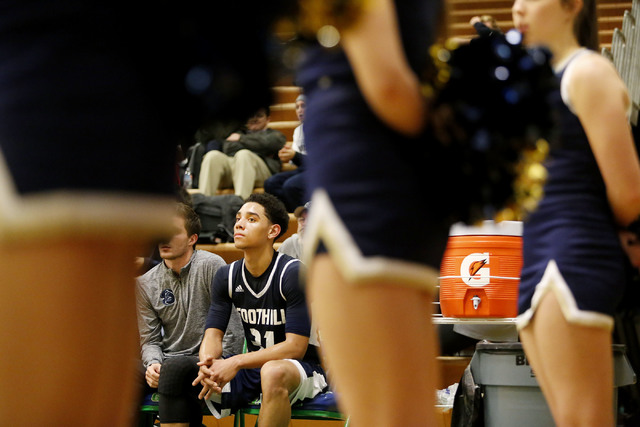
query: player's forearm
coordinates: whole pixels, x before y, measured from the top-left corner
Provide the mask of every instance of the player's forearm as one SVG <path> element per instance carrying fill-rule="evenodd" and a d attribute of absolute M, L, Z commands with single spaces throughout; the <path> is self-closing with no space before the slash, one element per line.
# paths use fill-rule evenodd
<path fill-rule="evenodd" d="M 222 355 L 222 340 L 224 333 L 216 328 L 211 328 L 206 330 L 200 348 L 199 353 L 199 357 L 200 361 L 204 361 L 208 358 L 219 359 Z"/>
<path fill-rule="evenodd" d="M 289 340 L 279 343 L 267 348 L 234 356 L 235 360 L 239 369 L 246 369 L 259 368 L 269 361 L 273 360 L 292 359 L 302 359 L 306 352 L 308 344 L 308 338 L 297 335 L 297 339 L 290 341 Z"/>

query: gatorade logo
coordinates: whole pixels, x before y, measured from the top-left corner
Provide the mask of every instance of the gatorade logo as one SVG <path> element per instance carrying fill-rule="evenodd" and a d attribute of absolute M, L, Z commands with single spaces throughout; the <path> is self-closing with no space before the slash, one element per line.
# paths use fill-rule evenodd
<path fill-rule="evenodd" d="M 466 256 L 462 262 L 460 268 L 460 275 L 465 284 L 472 286 L 483 286 L 489 284 L 490 280 L 490 268 L 488 267 L 490 260 L 489 253 L 473 253 Z"/>

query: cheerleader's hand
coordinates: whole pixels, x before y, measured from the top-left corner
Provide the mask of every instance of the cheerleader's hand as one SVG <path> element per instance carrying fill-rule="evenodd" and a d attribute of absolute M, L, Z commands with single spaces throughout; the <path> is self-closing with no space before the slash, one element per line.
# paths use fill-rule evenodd
<path fill-rule="evenodd" d="M 627 231 L 620 231 L 619 234 L 621 244 L 630 261 L 632 265 L 640 270 L 640 238 L 634 233 Z"/>

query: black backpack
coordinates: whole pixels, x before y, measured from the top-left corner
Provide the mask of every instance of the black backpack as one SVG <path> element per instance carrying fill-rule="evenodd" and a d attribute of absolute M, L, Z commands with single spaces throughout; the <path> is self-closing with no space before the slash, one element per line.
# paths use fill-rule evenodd
<path fill-rule="evenodd" d="M 234 195 L 222 195 L 206 196 L 200 193 L 196 193 L 192 195 L 192 202 L 193 208 L 198 215 L 202 225 L 202 230 L 199 236 L 198 243 L 225 243 L 233 241 L 233 230 L 237 213 L 244 203 L 244 201 L 240 196 Z"/>

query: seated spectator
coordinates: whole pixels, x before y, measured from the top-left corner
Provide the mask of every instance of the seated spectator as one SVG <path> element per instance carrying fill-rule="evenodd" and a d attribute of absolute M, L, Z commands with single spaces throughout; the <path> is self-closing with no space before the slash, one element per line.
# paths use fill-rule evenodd
<path fill-rule="evenodd" d="M 167 374 L 160 380 L 160 419 L 162 423 L 202 425 L 202 403 L 198 399 L 206 399 L 207 407 L 218 417 L 229 415 L 261 395 L 261 408 L 258 420 L 260 426 L 273 426 L 288 425 L 291 413 L 290 404 L 315 396 L 327 388 L 326 376 L 319 362 L 316 346 L 318 337 L 312 333 L 304 290 L 299 283 L 300 261 L 273 251 L 274 240 L 287 229 L 289 217 L 284 206 L 275 196 L 268 194 L 252 194 L 238 213 L 234 231 L 236 247 L 243 251 L 244 258 L 222 268 L 217 272 L 212 285 L 212 301 L 207 318 L 205 334 L 198 357 L 171 358 L 164 369 Z M 232 304 L 241 315 L 248 352 L 222 359 L 222 339 L 230 315 L 234 310 Z"/>
<path fill-rule="evenodd" d="M 304 206 L 300 206 L 295 209 L 294 214 L 297 220 L 297 232 L 286 239 L 281 245 L 278 250 L 279 253 L 285 254 L 297 259 L 301 259 L 302 255 L 302 248 L 303 236 L 309 209 L 310 207 L 310 202 L 307 202 Z"/>
<path fill-rule="evenodd" d="M 281 162 L 278 157 L 278 151 L 285 145 L 286 137 L 279 131 L 268 128 L 270 114 L 269 107 L 258 109 L 255 115 L 247 121 L 246 127 L 229 135 L 222 145 L 222 151 L 214 150 L 207 152 L 203 158 L 199 175 L 198 184 L 201 192 L 207 195 L 215 195 L 219 188 L 228 188 L 233 187 L 235 194 L 245 199 L 250 195 L 256 186 L 262 186 L 267 178 L 281 170 Z"/>
<path fill-rule="evenodd" d="M 292 212 L 296 207 L 301 205 L 308 199 L 305 193 L 306 189 L 303 173 L 306 159 L 306 150 L 304 141 L 303 126 L 306 103 L 306 96 L 301 94 L 297 98 L 295 103 L 297 116 L 301 124 L 294 129 L 293 139 L 293 143 L 291 147 L 285 146 L 279 151 L 278 155 L 282 163 L 291 162 L 297 166 L 295 170 L 281 172 L 274 175 L 267 179 L 264 183 L 264 187 L 265 191 L 276 196 L 285 203 L 288 212 Z"/>
<path fill-rule="evenodd" d="M 204 251 L 194 249 L 200 230 L 200 221 L 197 215 L 187 204 L 178 203 L 174 217 L 175 233 L 169 240 L 158 245 L 159 254 L 163 261 L 137 279 L 137 309 L 141 348 L 141 357 L 146 383 L 143 387 L 143 395 L 157 388 L 163 362 L 168 358 L 185 355 L 197 355 L 203 335 L 206 315 L 211 299 L 210 285 L 215 273 L 226 264 L 220 256 Z M 224 349 L 226 354 L 241 351 L 244 339 L 238 314 L 233 316 L 224 339 Z"/>

